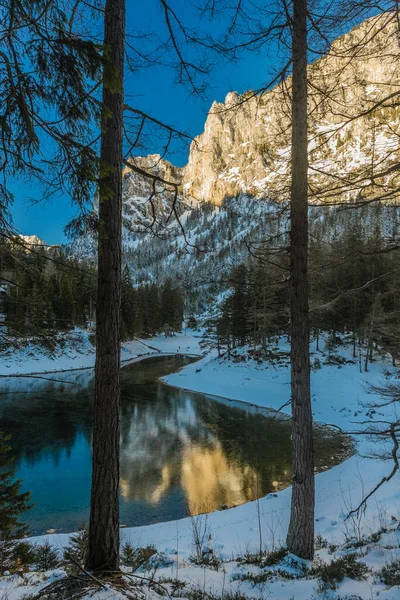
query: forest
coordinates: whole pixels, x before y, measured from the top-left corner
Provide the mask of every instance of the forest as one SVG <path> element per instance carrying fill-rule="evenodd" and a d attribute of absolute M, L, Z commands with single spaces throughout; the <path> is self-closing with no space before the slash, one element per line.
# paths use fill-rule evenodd
<path fill-rule="evenodd" d="M 276 600 L 396 600 L 400 587 L 400 420 L 399 177 L 400 169 L 400 8 L 398 0 L 150 0 L 143 4 L 121 0 L 3 0 L 0 7 L 0 600 L 13 600 Z"/>
<path fill-rule="evenodd" d="M 2 311 L 8 333 L 21 340 L 30 336 L 38 338 L 39 343 L 50 344 L 55 333 L 69 330 L 75 327 L 90 328 L 95 324 L 96 300 L 96 270 L 91 264 L 69 257 L 60 249 L 51 250 L 43 248 L 30 253 L 28 248 L 8 242 L 0 244 L 0 267 L 3 273 L 7 273 L 13 283 L 8 290 L 3 292 Z M 184 297 L 182 289 L 170 280 L 159 286 L 152 284 L 134 286 L 129 267 L 124 266 L 121 283 L 121 340 L 137 337 L 149 337 L 161 331 L 168 335 L 181 329 L 184 315 Z"/>

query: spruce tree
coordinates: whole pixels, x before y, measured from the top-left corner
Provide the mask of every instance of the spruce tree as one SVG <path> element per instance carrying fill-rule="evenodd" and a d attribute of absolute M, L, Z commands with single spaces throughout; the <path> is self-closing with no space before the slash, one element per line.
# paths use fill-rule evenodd
<path fill-rule="evenodd" d="M 0 536 L 0 541 L 6 541 L 11 539 L 20 537 L 27 533 L 28 527 L 24 524 L 20 522 L 20 515 L 30 509 L 32 505 L 30 503 L 31 496 L 29 492 L 21 492 L 22 482 L 20 479 L 15 479 L 15 469 L 12 467 L 13 459 L 10 455 L 11 448 L 8 443 L 11 437 L 0 431 Z"/>
<path fill-rule="evenodd" d="M 248 283 L 248 273 L 245 265 L 240 265 L 232 271 L 232 277 L 233 291 L 231 297 L 232 323 L 232 334 L 235 340 L 242 346 L 246 343 L 246 341 L 249 329 L 249 306 Z"/>
<path fill-rule="evenodd" d="M 131 275 L 128 265 L 126 264 L 122 272 L 121 281 L 121 339 L 130 339 L 135 333 L 135 316 L 134 293 Z"/>

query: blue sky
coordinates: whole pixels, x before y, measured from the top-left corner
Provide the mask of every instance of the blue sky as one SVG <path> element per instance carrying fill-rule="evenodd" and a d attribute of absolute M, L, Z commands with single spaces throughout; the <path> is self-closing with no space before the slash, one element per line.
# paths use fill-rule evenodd
<path fill-rule="evenodd" d="M 215 66 L 212 68 L 204 98 L 200 99 L 193 97 L 186 88 L 175 83 L 175 74 L 167 67 L 160 67 L 144 69 L 134 74 L 129 71 L 126 75 L 126 87 L 125 91 L 131 105 L 140 108 L 153 116 L 193 135 L 202 133 L 207 112 L 213 100 L 222 101 L 230 90 L 243 91 L 260 87 L 267 80 L 268 65 L 266 59 L 256 54 L 242 58 L 239 62 L 234 63 L 224 62 L 222 65 L 214 55 Z M 15 197 L 12 213 L 15 226 L 22 234 L 29 235 L 36 234 L 50 244 L 66 241 L 63 231 L 65 226 L 76 213 L 76 209 L 68 197 L 56 197 L 46 203 L 40 202 L 42 191 L 34 181 L 12 181 L 11 188 Z M 149 0 L 145 3 L 134 3 L 127 0 L 127 31 L 133 33 L 149 29 L 159 36 L 165 36 L 165 28 L 159 0 Z M 189 13 L 188 3 L 183 0 L 174 0 L 173 5 L 189 27 L 198 27 L 197 15 Z M 181 166 L 186 163 L 188 148 L 179 148 L 169 160 Z M 204 23 L 204 28 L 211 32 L 220 32 L 224 22 L 220 20 L 214 23 Z M 147 145 L 145 153 L 159 150 L 156 137 L 153 144 L 151 139 Z M 32 198 L 38 201 L 32 204 Z"/>

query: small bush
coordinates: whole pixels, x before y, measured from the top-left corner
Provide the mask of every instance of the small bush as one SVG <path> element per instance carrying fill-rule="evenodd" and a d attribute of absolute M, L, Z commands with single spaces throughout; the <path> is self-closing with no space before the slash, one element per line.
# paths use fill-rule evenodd
<path fill-rule="evenodd" d="M 391 587 L 394 586 L 400 586 L 400 560 L 398 559 L 384 566 L 381 570 L 379 575 L 382 582 L 386 585 Z"/>
<path fill-rule="evenodd" d="M 317 357 L 315 357 L 310 366 L 312 371 L 316 371 L 321 369 L 322 367 L 322 365 L 320 359 Z"/>
<path fill-rule="evenodd" d="M 231 580 L 250 582 L 254 586 L 266 583 L 266 582 L 278 577 L 282 579 L 289 580 L 298 579 L 303 577 L 303 575 L 299 575 L 282 569 L 276 569 L 272 570 L 262 570 L 258 573 L 254 573 L 248 572 L 244 574 L 234 574 Z"/>
<path fill-rule="evenodd" d="M 122 548 L 121 557 L 121 563 L 125 566 L 131 567 L 135 571 L 142 567 L 146 565 L 150 558 L 157 553 L 157 551 L 154 545 L 150 545 L 143 547 L 134 547 L 130 542 L 126 542 Z"/>
<path fill-rule="evenodd" d="M 249 600 L 249 598 L 238 591 L 234 592 L 226 592 L 221 595 L 206 593 L 200 589 L 191 589 L 185 593 L 185 597 L 189 600 Z"/>
<path fill-rule="evenodd" d="M 41 545 L 36 546 L 35 551 L 35 562 L 37 570 L 42 571 L 48 571 L 54 569 L 58 567 L 60 563 L 59 554 L 57 550 L 47 541 Z"/>
<path fill-rule="evenodd" d="M 182 592 L 185 590 L 187 583 L 177 578 L 165 577 L 160 577 L 157 582 L 164 585 L 168 584 L 171 586 L 170 591 L 171 596 L 173 597 L 177 596 L 178 598 L 183 596 Z"/>
<path fill-rule="evenodd" d="M 353 579 L 360 580 L 365 578 L 369 570 L 366 564 L 358 561 L 355 554 L 347 554 L 329 563 L 322 563 L 322 562 L 315 566 L 312 572 L 314 576 L 318 577 L 321 581 L 325 589 L 336 589 L 338 583 L 339 583 L 346 577 Z"/>
<path fill-rule="evenodd" d="M 194 564 L 205 566 L 218 571 L 222 561 L 218 556 L 216 556 L 211 548 L 207 549 L 206 548 L 200 557 L 196 554 L 190 556 L 188 560 Z"/>
<path fill-rule="evenodd" d="M 266 583 L 266 582 L 270 580 L 277 574 L 271 571 L 261 571 L 258 573 L 254 573 L 248 572 L 245 574 L 237 574 L 232 576 L 232 581 L 243 581 L 250 582 L 254 586 Z"/>
<path fill-rule="evenodd" d="M 320 535 L 317 535 L 315 538 L 315 549 L 318 550 L 328 548 L 328 541 Z"/>
<path fill-rule="evenodd" d="M 357 548 L 361 548 L 369 544 L 373 544 L 378 542 L 381 538 L 383 533 L 386 533 L 386 529 L 384 528 L 376 532 L 375 532 L 368 536 L 363 536 L 358 539 L 355 538 L 347 539 L 343 547 L 345 549 Z"/>
<path fill-rule="evenodd" d="M 4 540 L 6 541 L 0 542 L 0 575 L 4 572 L 10 571 L 12 573 L 19 569 L 25 570 L 36 561 L 35 546 L 26 541 Z"/>
<path fill-rule="evenodd" d="M 64 564 L 68 572 L 74 574 L 80 571 L 79 570 L 72 560 L 76 561 L 79 565 L 84 566 L 87 557 L 88 547 L 88 530 L 86 526 L 82 525 L 76 534 L 71 535 L 70 542 L 64 552 Z"/>
<path fill-rule="evenodd" d="M 262 568 L 275 565 L 282 561 L 286 557 L 287 553 L 286 549 L 282 547 L 276 550 L 268 552 L 267 551 L 255 553 L 247 553 L 237 559 L 238 564 L 253 564 L 258 566 Z"/>
<path fill-rule="evenodd" d="M 36 547 L 28 542 L 24 541 L 20 541 L 14 545 L 10 553 L 11 558 L 15 561 L 19 561 L 22 565 L 27 566 L 31 565 L 36 562 L 37 558 L 36 551 Z"/>

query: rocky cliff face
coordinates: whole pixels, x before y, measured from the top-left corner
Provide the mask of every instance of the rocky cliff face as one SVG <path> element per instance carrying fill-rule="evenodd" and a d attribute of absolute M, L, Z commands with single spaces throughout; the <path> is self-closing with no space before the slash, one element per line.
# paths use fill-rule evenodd
<path fill-rule="evenodd" d="M 185 234 L 170 213 L 175 197 L 171 186 L 157 183 L 154 188 L 151 180 L 128 169 L 124 169 L 123 242 L 124 261 L 131 267 L 136 282 L 161 281 L 168 277 L 179 279 L 206 306 L 207 295 L 219 293 L 224 286 L 220 281 L 233 265 L 249 259 L 248 243 L 256 244 L 279 234 L 284 242 L 289 225 L 285 216 L 274 201 L 285 202 L 289 193 L 290 115 L 288 103 L 290 80 L 258 97 L 251 93 L 241 97 L 234 92 L 229 93 L 224 103 L 212 105 L 202 134 L 192 143 L 188 165 L 182 171 L 157 155 L 133 159 L 137 167 L 180 185 L 176 203 Z M 398 68 L 400 48 L 395 23 L 389 14 L 368 21 L 333 43 L 329 54 L 310 66 L 310 133 L 309 138 L 311 197 L 313 203 L 327 206 L 310 209 L 310 229 L 312 235 L 328 240 L 355 223 L 362 236 L 367 236 L 378 228 L 387 240 L 397 240 L 400 214 L 396 207 L 373 204 L 365 210 L 337 211 L 330 204 L 363 198 L 381 197 L 390 204 L 399 199 L 400 179 L 400 72 Z M 93 235 L 89 234 L 74 242 L 72 252 L 78 256 L 95 259 L 96 243 Z M 357 43 L 369 39 L 367 48 Z"/>
<path fill-rule="evenodd" d="M 125 228 L 129 230 L 139 231 L 145 231 L 151 228 L 159 229 L 163 227 L 171 213 L 172 205 L 174 201 L 174 187 L 157 182 L 153 185 L 153 181 L 126 167 L 123 172 L 123 217 Z M 135 157 L 130 160 L 134 165 L 145 172 L 159 177 L 164 180 L 179 184 L 182 179 L 182 169 L 176 167 L 156 153 L 145 157 Z M 179 194 L 178 203 L 178 211 L 182 212 L 182 198 Z"/>
<path fill-rule="evenodd" d="M 400 43 L 394 14 L 386 14 L 368 20 L 333 43 L 328 54 L 309 67 L 310 88 L 309 97 L 310 130 L 309 134 L 310 178 L 315 201 L 353 200 L 361 194 L 373 195 L 371 177 L 386 170 L 399 161 L 400 110 L 393 94 L 399 93 L 400 77 L 399 59 Z M 183 186 L 185 197 L 220 205 L 224 198 L 245 194 L 258 198 L 284 199 L 287 195 L 290 153 L 290 94 L 291 78 L 262 95 L 229 93 L 224 103 L 213 103 L 207 118 L 204 131 L 191 145 L 189 161 L 184 171 Z M 393 185 L 393 177 L 385 177 L 378 182 L 389 188 Z M 337 180 L 344 176 L 349 184 L 338 186 Z M 380 110 L 373 110 L 374 105 L 380 105 Z M 353 185 L 361 179 L 360 185 Z"/>

